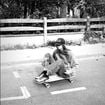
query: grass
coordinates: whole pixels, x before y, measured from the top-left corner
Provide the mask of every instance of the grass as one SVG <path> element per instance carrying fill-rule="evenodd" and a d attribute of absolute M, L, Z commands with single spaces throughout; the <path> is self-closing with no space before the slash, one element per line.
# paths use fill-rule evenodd
<path fill-rule="evenodd" d="M 38 47 L 34 44 L 32 45 L 27 44 L 25 45 L 18 44 L 16 45 L 4 45 L 0 47 L 1 52 L 2 51 L 7 50 L 17 50 L 30 49 L 34 49 Z"/>

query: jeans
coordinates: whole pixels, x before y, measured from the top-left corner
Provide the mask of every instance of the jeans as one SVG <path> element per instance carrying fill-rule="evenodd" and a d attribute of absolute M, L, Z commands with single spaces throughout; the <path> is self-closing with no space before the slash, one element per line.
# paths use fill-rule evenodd
<path fill-rule="evenodd" d="M 50 75 L 56 74 L 64 78 L 68 78 L 69 76 L 68 74 L 65 73 L 67 68 L 65 67 L 65 64 L 64 61 L 62 59 L 52 60 L 54 58 L 49 54 L 50 55 L 50 59 L 46 60 L 43 61 L 42 64 L 47 72 L 48 77 Z M 73 66 L 75 66 L 77 63 L 76 63 L 74 58 L 71 53 L 69 53 L 70 54 L 68 58 L 70 62 L 70 68 L 73 68 Z M 51 60 L 50 60 L 51 59 Z M 68 63 L 69 63 L 69 62 Z"/>
<path fill-rule="evenodd" d="M 49 76 L 55 74 L 56 74 L 64 78 L 66 78 L 70 76 L 66 74 L 65 75 L 66 70 L 65 65 L 63 61 L 64 60 L 58 60 L 54 61 L 54 62 L 50 64 L 45 66 L 44 68 L 46 69 L 48 77 Z"/>

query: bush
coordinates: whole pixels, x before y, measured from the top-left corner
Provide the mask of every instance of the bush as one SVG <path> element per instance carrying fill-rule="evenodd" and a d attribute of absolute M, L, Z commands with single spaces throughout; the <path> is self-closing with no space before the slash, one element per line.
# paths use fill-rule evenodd
<path fill-rule="evenodd" d="M 72 46 L 79 45 L 80 46 L 81 45 L 81 41 L 71 41 L 73 40 L 67 41 L 66 39 L 66 45 L 74 45 Z M 56 41 L 48 41 L 47 44 L 47 46 L 50 46 L 55 47 Z"/>
<path fill-rule="evenodd" d="M 28 43 L 25 45 L 18 44 L 14 45 L 10 45 L 6 46 L 7 45 L 0 46 L 0 51 L 7 50 L 16 50 L 29 49 L 34 49 L 38 47 L 34 44 L 33 45 L 29 45 Z"/>
<path fill-rule="evenodd" d="M 98 33 L 93 31 L 89 31 L 88 33 L 87 30 L 84 34 L 84 41 L 89 41 L 94 39 L 95 38 L 101 39 L 102 34 L 99 32 Z"/>
<path fill-rule="evenodd" d="M 48 41 L 47 44 L 47 46 L 51 46 L 54 47 L 56 43 L 56 41 Z"/>
<path fill-rule="evenodd" d="M 85 31 L 83 40 L 86 42 L 91 44 L 98 43 L 103 42 L 101 43 L 105 42 L 104 37 L 105 39 L 104 35 L 105 37 L 104 33 L 105 35 L 105 33 L 98 32 L 90 31 L 91 32 L 86 32 Z"/>

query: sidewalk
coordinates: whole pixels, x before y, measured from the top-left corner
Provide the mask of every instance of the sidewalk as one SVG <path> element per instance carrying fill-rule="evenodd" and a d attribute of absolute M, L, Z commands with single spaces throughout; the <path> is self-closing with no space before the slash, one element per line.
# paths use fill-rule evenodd
<path fill-rule="evenodd" d="M 30 49 L 19 50 L 9 51 L 1 51 L 1 62 L 2 66 L 4 64 L 11 64 L 22 63 L 26 63 L 37 62 L 41 61 L 45 53 L 50 52 L 48 53 L 52 53 L 54 49 L 55 48 L 51 48 L 45 47 L 47 48 L 42 47 L 44 48 Z M 93 44 L 95 45 L 91 45 L 75 46 L 68 46 L 68 48 L 72 50 L 77 58 L 80 59 L 78 58 L 84 57 L 99 56 L 105 56 L 105 44 Z"/>

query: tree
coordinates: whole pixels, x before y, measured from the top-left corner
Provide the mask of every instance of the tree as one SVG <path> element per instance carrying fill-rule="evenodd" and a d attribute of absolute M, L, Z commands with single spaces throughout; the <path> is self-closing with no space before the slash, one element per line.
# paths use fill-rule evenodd
<path fill-rule="evenodd" d="M 1 0 L 0 3 L 0 18 L 18 18 L 22 16 L 22 13 L 23 11 L 20 5 L 19 7 L 16 2 L 13 0 Z"/>
<path fill-rule="evenodd" d="M 79 7 L 81 11 L 81 17 L 86 17 L 88 15 L 91 17 L 100 17 L 105 16 L 105 0 L 81 0 L 84 2 L 82 6 L 81 4 Z"/>
<path fill-rule="evenodd" d="M 91 17 L 100 17 L 105 16 L 105 0 L 1 0 L 0 3 L 0 18 L 24 18 L 22 17 L 27 18 L 27 17 L 36 18 L 41 18 L 46 16 L 48 18 L 56 18 L 61 17 L 65 18 L 67 14 L 68 12 L 69 14 L 69 10 L 72 10 L 74 13 L 74 8 L 77 7 L 81 12 L 80 11 L 81 17 L 86 17 L 88 15 Z"/>

